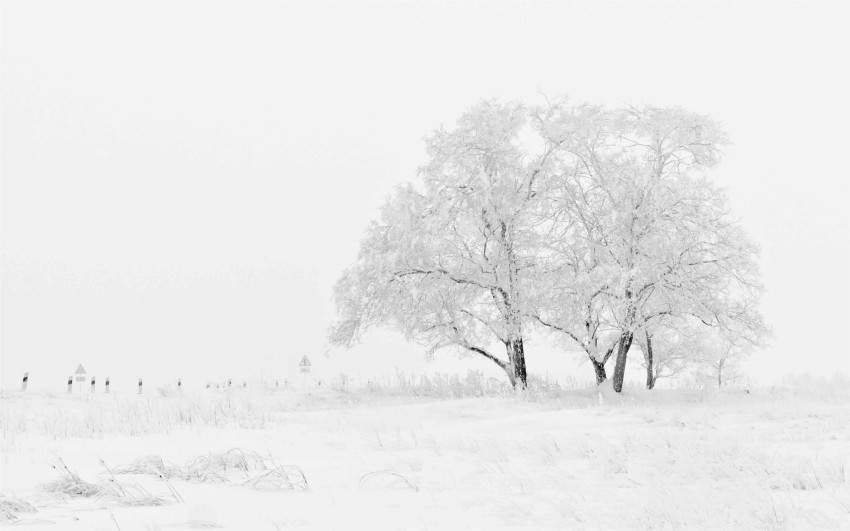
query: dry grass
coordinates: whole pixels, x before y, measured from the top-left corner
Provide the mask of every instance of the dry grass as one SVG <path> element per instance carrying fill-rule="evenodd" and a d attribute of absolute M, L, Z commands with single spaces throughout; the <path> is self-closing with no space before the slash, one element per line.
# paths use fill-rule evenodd
<path fill-rule="evenodd" d="M 124 485 L 119 493 L 112 492 L 99 497 L 99 501 L 104 505 L 126 507 L 161 506 L 171 502 L 163 497 L 153 495 L 138 484 L 132 484 L 130 485 Z"/>
<path fill-rule="evenodd" d="M 49 492 L 63 494 L 74 498 L 103 496 L 117 489 L 114 485 L 93 484 L 82 480 L 78 474 L 67 466 L 61 458 L 57 458 L 59 463 L 52 465 L 59 475 L 59 479 L 42 484 L 42 488 Z"/>
<path fill-rule="evenodd" d="M 0 417 L 0 428 L 11 433 L 43 434 L 52 439 L 59 440 L 77 437 L 94 439 L 122 435 L 134 436 L 155 433 L 167 433 L 179 426 L 255 429 L 279 426 L 286 414 L 293 411 L 311 411 L 344 407 L 367 407 L 389 403 L 398 404 L 400 400 L 414 403 L 445 399 L 480 397 L 520 397 L 526 401 L 543 402 L 554 399 L 559 406 L 586 407 L 594 403 L 595 395 L 591 389 L 578 386 L 562 386 L 557 382 L 531 377 L 528 391 L 517 393 L 505 382 L 476 371 L 470 371 L 466 376 L 439 374 L 432 375 L 398 374 L 394 377 L 377 378 L 360 388 L 327 386 L 307 390 L 283 389 L 267 392 L 239 389 L 182 391 L 178 393 L 136 395 L 110 394 L 16 394 L 15 398 L 24 401 L 21 405 L 30 406 L 29 402 L 38 401 L 42 407 L 11 408 L 8 415 Z"/>
<path fill-rule="evenodd" d="M 17 520 L 18 518 L 17 513 L 35 513 L 37 509 L 24 500 L 11 496 L 0 494 L 0 522 L 9 523 Z"/>
<path fill-rule="evenodd" d="M 308 490 L 307 478 L 299 467 L 292 465 L 279 465 L 269 457 L 265 457 L 254 451 L 248 451 L 238 448 L 234 448 L 221 452 L 190 458 L 183 467 L 167 463 L 157 456 L 147 456 L 138 459 L 131 464 L 116 467 L 115 474 L 141 474 L 154 475 L 162 479 L 175 478 L 193 482 L 231 482 L 233 475 L 243 476 L 242 485 L 249 486 L 258 490 L 279 491 L 286 490 Z"/>
<path fill-rule="evenodd" d="M 385 470 L 379 471 L 371 472 L 362 476 L 359 482 L 359 487 L 362 488 L 368 487 L 386 489 L 411 489 L 418 492 L 420 487 L 412 480 L 394 471 Z"/>
<path fill-rule="evenodd" d="M 227 474 L 233 472 L 239 472 L 250 478 L 250 471 L 259 470 L 263 471 L 268 470 L 265 459 L 256 452 L 247 451 L 237 448 L 233 448 L 220 453 L 191 458 L 180 470 L 182 479 L 189 481 L 227 481 Z"/>
<path fill-rule="evenodd" d="M 58 457 L 58 463 L 52 466 L 59 474 L 59 479 L 42 484 L 42 488 L 46 491 L 67 496 L 73 498 L 95 498 L 99 503 L 124 507 L 159 506 L 169 503 L 167 498 L 154 495 L 138 484 L 119 484 L 115 479 L 113 473 L 101 459 L 101 464 L 106 468 L 111 477 L 97 483 L 91 483 L 84 480 L 74 471 L 67 466 L 62 459 Z M 175 489 L 169 484 L 171 495 L 176 501 L 182 501 Z"/>
<path fill-rule="evenodd" d="M 308 490 L 309 486 L 306 478 L 300 467 L 294 466 L 279 466 L 261 473 L 243 482 L 243 485 L 249 486 L 257 490 L 270 491 L 295 490 L 300 491 Z"/>
<path fill-rule="evenodd" d="M 135 460 L 132 464 L 126 465 L 121 465 L 112 470 L 116 474 L 140 474 L 155 475 L 164 478 L 180 477 L 180 468 L 173 464 L 164 462 L 162 458 L 158 456 L 145 456 Z"/>

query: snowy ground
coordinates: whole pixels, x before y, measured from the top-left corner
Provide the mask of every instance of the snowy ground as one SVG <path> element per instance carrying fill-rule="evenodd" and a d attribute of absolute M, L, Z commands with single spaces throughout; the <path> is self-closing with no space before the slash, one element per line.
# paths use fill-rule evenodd
<path fill-rule="evenodd" d="M 2 394 L 2 478 L 0 506 L 7 508 L 6 524 L 26 525 L 26 529 L 165 529 L 201 527 L 236 529 L 492 529 L 496 528 L 655 529 L 850 529 L 850 396 L 837 388 L 801 393 L 791 390 L 709 392 L 694 390 L 632 392 L 602 397 L 594 390 L 538 394 L 523 399 L 506 396 L 448 400 L 391 391 L 354 390 L 208 391 L 142 395 L 88 395 Z M 56 492 L 62 461 L 81 481 L 106 490 L 88 497 Z M 146 456 L 157 456 L 165 462 L 166 479 L 151 474 L 117 474 L 121 467 Z M 208 462 L 206 481 L 186 476 L 192 457 L 234 457 L 226 470 Z M 292 486 L 282 481 L 283 471 L 291 472 Z"/>

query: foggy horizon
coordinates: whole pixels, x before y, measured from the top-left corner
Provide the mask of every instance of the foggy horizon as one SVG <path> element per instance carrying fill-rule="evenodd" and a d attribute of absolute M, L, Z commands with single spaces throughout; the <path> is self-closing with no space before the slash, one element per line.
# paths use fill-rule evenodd
<path fill-rule="evenodd" d="M 415 180 L 425 157 L 423 138 L 442 126 L 450 128 L 465 109 L 484 99 L 538 103 L 563 95 L 575 101 L 614 106 L 630 103 L 681 107 L 720 121 L 733 141 L 710 177 L 728 190 L 733 211 L 761 250 L 760 262 L 766 291 L 760 307 L 775 337 L 745 363 L 745 374 L 755 382 L 774 383 L 792 371 L 824 376 L 850 371 L 850 351 L 828 333 L 849 326 L 850 231 L 838 156 L 844 145 L 843 122 L 850 117 L 843 52 L 848 43 L 842 24 L 846 4 L 550 3 L 261 3 L 257 4 L 73 3 L 55 4 L 4 2 L 2 17 L 2 387 L 14 390 L 27 370 L 33 385 L 62 392 L 64 379 L 80 363 L 99 377 L 110 376 L 116 389 L 132 390 L 138 376 L 157 384 L 272 378 L 297 373 L 297 360 L 308 354 L 318 374 L 376 375 L 477 370 L 499 377 L 485 360 L 461 359 L 447 348 L 427 364 L 422 348 L 389 331 L 375 332 L 351 351 L 328 347 L 325 332 L 335 314 L 331 286 L 354 259 L 367 226 L 396 186 Z M 531 374 L 591 381 L 588 364 L 538 333 L 526 350 Z"/>

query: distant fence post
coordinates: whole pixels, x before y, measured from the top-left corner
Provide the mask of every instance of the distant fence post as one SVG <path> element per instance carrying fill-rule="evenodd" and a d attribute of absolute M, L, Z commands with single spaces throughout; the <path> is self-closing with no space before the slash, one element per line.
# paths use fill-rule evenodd
<path fill-rule="evenodd" d="M 107 393 L 108 394 L 110 390 L 110 382 L 109 377 L 106 377 L 105 380 L 105 393 Z"/>
<path fill-rule="evenodd" d="M 138 394 L 140 394 L 141 395 L 143 391 L 143 383 L 142 378 L 139 378 L 138 385 Z"/>
<path fill-rule="evenodd" d="M 94 393 L 95 393 L 96 386 L 95 382 L 95 378 L 96 377 L 92 376 L 91 383 L 91 392 Z"/>
<path fill-rule="evenodd" d="M 22 391 L 26 391 L 27 389 L 28 379 L 29 373 L 27 372 L 25 372 L 23 376 L 22 385 Z"/>
<path fill-rule="evenodd" d="M 68 377 L 67 386 L 67 391 L 68 393 L 72 393 L 73 379 L 72 375 Z"/>
<path fill-rule="evenodd" d="M 182 379 L 178 378 L 177 386 L 179 391 L 182 387 Z"/>

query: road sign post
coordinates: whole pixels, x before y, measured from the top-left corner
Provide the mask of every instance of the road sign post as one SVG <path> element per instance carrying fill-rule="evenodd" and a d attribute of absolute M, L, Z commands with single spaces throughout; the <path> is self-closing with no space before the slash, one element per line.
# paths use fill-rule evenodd
<path fill-rule="evenodd" d="M 28 378 L 29 373 L 27 372 L 25 372 L 23 376 L 22 385 L 22 391 L 26 391 L 27 390 Z"/>
<path fill-rule="evenodd" d="M 305 354 L 299 362 L 299 372 L 301 373 L 300 384 L 301 387 L 304 388 L 308 386 L 308 376 L 311 371 L 311 363 Z"/>
<path fill-rule="evenodd" d="M 82 391 L 82 384 L 87 380 L 86 376 L 86 372 L 82 365 L 80 364 L 75 372 L 76 380 L 79 384 L 79 388 L 80 394 Z"/>

